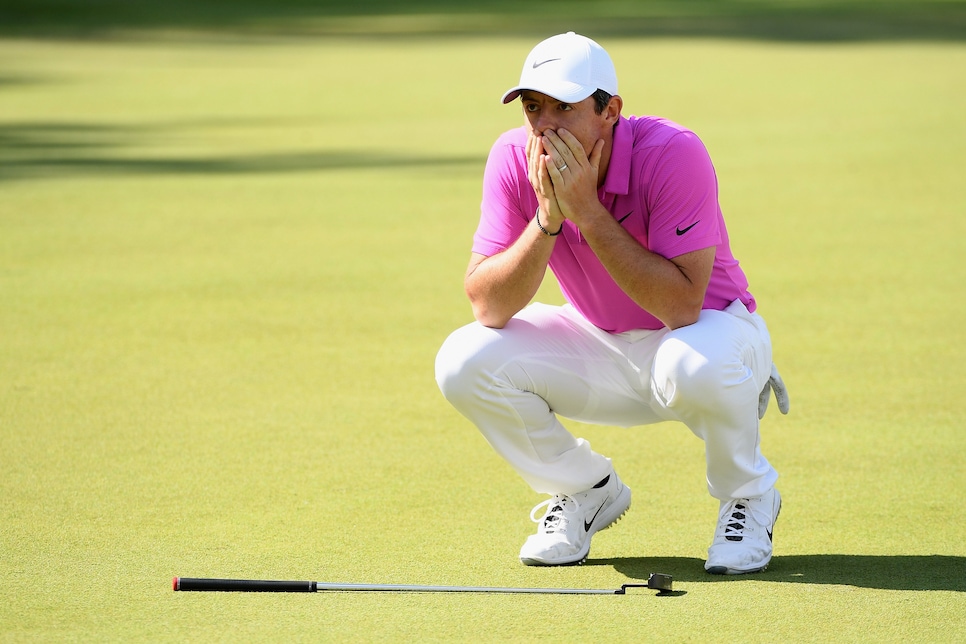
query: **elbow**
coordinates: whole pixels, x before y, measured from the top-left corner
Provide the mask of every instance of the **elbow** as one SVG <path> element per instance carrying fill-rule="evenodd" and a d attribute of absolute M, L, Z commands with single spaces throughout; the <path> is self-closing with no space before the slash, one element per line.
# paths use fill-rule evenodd
<path fill-rule="evenodd" d="M 673 330 L 694 324 L 698 321 L 701 312 L 703 308 L 703 299 L 701 302 L 688 304 L 680 307 L 671 314 L 667 316 L 667 319 L 662 320 L 669 329 Z"/>
<path fill-rule="evenodd" d="M 692 325 L 698 321 L 698 316 L 688 316 L 680 315 L 682 316 L 677 316 L 665 321 L 666 326 L 671 330 L 676 330 L 676 329 Z"/>
<path fill-rule="evenodd" d="M 501 329 L 505 327 L 510 317 L 501 314 L 480 303 L 471 301 L 473 315 L 477 322 L 486 327 L 497 329 Z"/>
<path fill-rule="evenodd" d="M 516 311 L 511 311 L 501 299 L 490 294 L 484 289 L 478 289 L 468 278 L 464 285 L 464 290 L 469 300 L 474 318 L 477 322 L 489 328 L 503 329 Z"/>
<path fill-rule="evenodd" d="M 511 316 L 504 316 L 498 308 L 493 306 L 496 302 L 486 289 L 486 282 L 476 279 L 476 272 L 485 257 L 471 263 L 464 279 L 464 291 L 471 305 L 472 312 L 475 320 L 484 326 L 491 328 L 500 329 L 504 327 Z"/>

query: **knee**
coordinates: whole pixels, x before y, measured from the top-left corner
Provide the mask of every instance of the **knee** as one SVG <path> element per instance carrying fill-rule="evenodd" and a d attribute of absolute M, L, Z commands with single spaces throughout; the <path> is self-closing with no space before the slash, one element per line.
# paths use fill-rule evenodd
<path fill-rule="evenodd" d="M 726 374 L 734 365 L 729 366 L 719 353 L 702 352 L 683 341 L 676 339 L 668 339 L 658 351 L 653 364 L 651 381 L 653 392 L 668 408 L 681 406 L 696 407 L 715 407 L 722 400 L 728 379 Z"/>
<path fill-rule="evenodd" d="M 479 336 L 486 334 L 487 329 L 481 325 L 473 323 L 455 331 L 445 340 L 437 354 L 435 364 L 435 376 L 438 387 L 445 398 L 458 407 L 458 401 L 478 396 L 477 392 L 482 380 L 482 375 L 486 370 L 486 357 Z"/>

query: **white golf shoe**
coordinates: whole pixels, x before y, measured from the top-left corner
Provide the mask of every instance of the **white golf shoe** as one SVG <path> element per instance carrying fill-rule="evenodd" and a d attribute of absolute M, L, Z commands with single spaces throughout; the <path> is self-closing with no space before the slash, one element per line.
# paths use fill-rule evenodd
<path fill-rule="evenodd" d="M 527 565 L 563 565 L 583 562 L 589 554 L 591 539 L 595 533 L 616 523 L 631 505 L 631 490 L 621 482 L 616 473 L 612 473 L 591 489 L 571 495 L 556 495 L 534 507 L 530 518 L 539 524 L 538 532 L 527 539 L 520 552 L 520 560 Z M 541 518 L 534 517 L 545 505 L 547 510 Z"/>
<path fill-rule="evenodd" d="M 712 574 L 740 574 L 764 571 L 772 558 L 772 538 L 773 528 L 781 509 L 781 497 L 777 490 L 773 489 L 758 498 L 735 499 L 721 502 L 718 523 L 713 542 L 709 549 L 705 569 Z"/>

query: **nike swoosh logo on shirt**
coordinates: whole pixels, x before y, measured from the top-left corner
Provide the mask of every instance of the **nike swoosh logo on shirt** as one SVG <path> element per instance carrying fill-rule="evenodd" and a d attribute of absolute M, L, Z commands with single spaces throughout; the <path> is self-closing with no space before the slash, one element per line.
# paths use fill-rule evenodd
<path fill-rule="evenodd" d="M 620 223 L 624 223 L 622 222 L 627 219 L 629 216 L 633 214 L 633 211 L 632 211 L 628 213 L 621 218 L 617 220 L 619 224 Z"/>
<path fill-rule="evenodd" d="M 679 228 L 676 228 L 676 233 L 678 236 L 682 236 L 698 224 L 701 221 L 699 220 L 690 225 L 683 229 Z"/>
<path fill-rule="evenodd" d="M 539 63 L 535 61 L 532 66 L 533 69 L 536 69 L 545 64 L 550 62 L 562 60 L 559 58 L 553 58 L 555 59 L 550 59 L 540 62 Z"/>
<path fill-rule="evenodd" d="M 585 520 L 584 524 L 585 532 L 588 532 L 593 523 L 596 519 L 602 509 L 604 504 L 606 504 L 607 499 L 605 499 L 600 506 L 595 514 L 591 519 L 589 523 Z"/>

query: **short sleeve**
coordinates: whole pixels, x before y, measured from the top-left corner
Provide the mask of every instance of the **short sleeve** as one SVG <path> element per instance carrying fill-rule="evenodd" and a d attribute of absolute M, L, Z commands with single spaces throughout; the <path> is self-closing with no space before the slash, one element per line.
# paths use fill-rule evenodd
<path fill-rule="evenodd" d="M 647 207 L 649 212 L 648 235 L 649 250 L 668 258 L 721 244 L 720 215 L 717 180 L 710 157 L 704 145 L 696 135 L 683 130 L 668 141 L 654 167 Z"/>
<path fill-rule="evenodd" d="M 494 255 L 507 249 L 519 238 L 535 211 L 536 199 L 526 175 L 525 146 L 519 142 L 520 134 L 518 130 L 513 130 L 500 137 L 492 147 L 487 160 L 483 180 L 483 191 L 479 224 L 473 239 L 473 252 L 488 256 Z"/>

